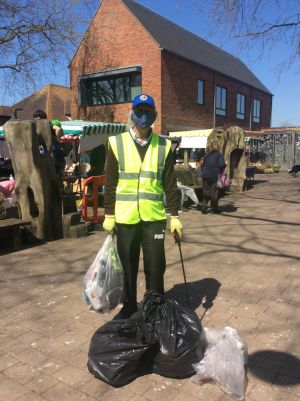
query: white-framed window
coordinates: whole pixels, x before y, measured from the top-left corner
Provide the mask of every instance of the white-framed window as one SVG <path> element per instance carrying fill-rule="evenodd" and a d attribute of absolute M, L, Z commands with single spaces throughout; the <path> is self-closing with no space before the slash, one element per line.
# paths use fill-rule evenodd
<path fill-rule="evenodd" d="M 204 81 L 202 80 L 198 80 L 198 90 L 197 103 L 201 105 L 205 104 L 204 103 Z"/>
<path fill-rule="evenodd" d="M 242 93 L 237 93 L 237 109 L 236 118 L 239 119 L 244 120 L 245 118 L 245 95 L 241 94 Z"/>
<path fill-rule="evenodd" d="M 261 119 L 261 101 L 257 99 L 254 99 L 253 104 L 253 114 L 252 112 L 253 118 L 253 122 L 260 123 Z"/>
<path fill-rule="evenodd" d="M 219 86 L 216 86 L 216 113 L 217 115 L 226 116 L 226 112 L 227 96 L 227 89 L 223 87 Z"/>

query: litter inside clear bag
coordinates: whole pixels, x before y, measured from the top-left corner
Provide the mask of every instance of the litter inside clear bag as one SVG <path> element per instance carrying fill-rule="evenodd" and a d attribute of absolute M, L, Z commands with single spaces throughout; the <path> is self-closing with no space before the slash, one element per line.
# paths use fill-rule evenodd
<path fill-rule="evenodd" d="M 83 298 L 86 303 L 91 305 L 95 310 L 103 313 L 108 312 L 113 309 L 122 301 L 123 289 L 123 270 L 115 242 L 112 236 L 109 235 L 90 266 L 83 279 Z"/>
<path fill-rule="evenodd" d="M 206 351 L 202 360 L 196 364 L 192 364 L 197 374 L 191 378 L 195 383 L 202 384 L 209 380 L 215 381 L 224 392 L 235 399 L 240 401 L 245 399 L 245 389 L 247 381 L 245 367 L 248 361 L 248 354 L 246 345 L 239 336 L 236 330 L 230 327 L 226 327 L 221 330 L 217 330 L 204 328 L 207 345 Z"/>

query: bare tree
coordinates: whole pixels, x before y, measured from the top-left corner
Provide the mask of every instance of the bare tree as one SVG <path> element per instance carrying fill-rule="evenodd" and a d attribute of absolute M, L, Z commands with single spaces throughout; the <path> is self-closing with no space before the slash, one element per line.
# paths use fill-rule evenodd
<path fill-rule="evenodd" d="M 211 22 L 211 30 L 215 32 L 220 32 L 224 36 L 227 32 L 228 37 L 237 39 L 238 49 L 257 48 L 258 58 L 262 53 L 276 51 L 276 47 L 280 43 L 285 45 L 286 51 L 278 57 L 278 66 L 282 69 L 288 69 L 293 65 L 299 66 L 300 52 L 300 0 L 197 0 L 187 0 L 197 9 L 200 14 L 208 17 Z M 186 0 L 178 0 L 177 6 L 182 8 Z"/>
<path fill-rule="evenodd" d="M 63 68 L 67 71 L 67 65 L 77 47 L 82 35 L 97 7 L 99 0 L 0 0 L 0 83 L 2 90 L 2 98 L 5 90 L 11 94 L 17 88 L 19 93 L 25 93 L 29 90 L 41 85 L 42 82 L 48 82 L 59 71 Z"/>

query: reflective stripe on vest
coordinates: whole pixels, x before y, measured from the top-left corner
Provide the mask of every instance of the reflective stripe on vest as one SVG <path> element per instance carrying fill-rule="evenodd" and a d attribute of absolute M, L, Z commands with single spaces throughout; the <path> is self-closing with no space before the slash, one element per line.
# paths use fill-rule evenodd
<path fill-rule="evenodd" d="M 128 132 L 109 138 L 110 145 L 119 165 L 119 179 L 116 192 L 116 200 L 115 213 L 117 223 L 134 224 L 141 220 L 148 221 L 164 220 L 166 217 L 165 207 L 163 201 L 164 191 L 162 185 L 162 176 L 166 159 L 171 147 L 171 141 L 153 134 L 144 158 L 142 162 L 134 141 L 129 132 Z"/>

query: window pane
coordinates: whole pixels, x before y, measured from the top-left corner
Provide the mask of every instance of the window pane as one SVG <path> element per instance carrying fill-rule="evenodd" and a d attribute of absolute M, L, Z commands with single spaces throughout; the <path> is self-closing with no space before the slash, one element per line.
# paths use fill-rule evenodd
<path fill-rule="evenodd" d="M 141 73 L 137 73 L 137 74 L 132 75 L 130 81 L 130 86 L 131 96 L 129 100 L 133 100 L 134 97 L 140 94 L 141 94 Z"/>
<path fill-rule="evenodd" d="M 217 86 L 216 89 L 216 114 L 224 116 L 226 116 L 226 88 L 223 88 L 219 86 Z"/>
<path fill-rule="evenodd" d="M 222 109 L 225 110 L 226 110 L 226 89 L 222 88 Z"/>
<path fill-rule="evenodd" d="M 221 108 L 221 88 L 217 86 L 216 97 L 216 106 L 217 108 Z"/>
<path fill-rule="evenodd" d="M 227 115 L 226 114 L 226 111 L 221 109 L 216 108 L 218 109 L 216 109 L 216 114 L 223 116 Z"/>
<path fill-rule="evenodd" d="M 109 104 L 127 102 L 131 101 L 135 96 L 141 93 L 141 73 L 135 73 L 126 75 L 114 76 L 103 79 L 96 78 L 94 79 L 85 79 L 81 81 L 79 86 L 81 105 L 90 106 L 105 104 Z"/>
<path fill-rule="evenodd" d="M 257 99 L 254 99 L 253 106 L 253 121 L 256 122 L 260 122 L 260 115 L 261 105 L 261 101 Z"/>
<path fill-rule="evenodd" d="M 92 82 L 91 90 L 92 102 L 93 105 L 97 105 L 97 82 Z"/>
<path fill-rule="evenodd" d="M 258 101 L 257 104 L 257 116 L 260 117 L 260 101 Z"/>
<path fill-rule="evenodd" d="M 241 94 L 238 93 L 237 96 L 237 111 L 236 118 L 245 120 L 244 119 L 245 117 L 245 96 Z"/>
<path fill-rule="evenodd" d="M 97 104 L 109 104 L 113 103 L 114 97 L 114 84 L 113 80 L 102 80 L 97 82 Z"/>
<path fill-rule="evenodd" d="M 115 95 L 114 102 L 117 103 L 124 102 L 130 100 L 130 80 L 128 76 L 126 77 L 127 76 L 123 77 L 120 77 L 115 79 Z"/>
<path fill-rule="evenodd" d="M 204 84 L 203 80 L 198 80 L 198 104 L 204 104 Z"/>

